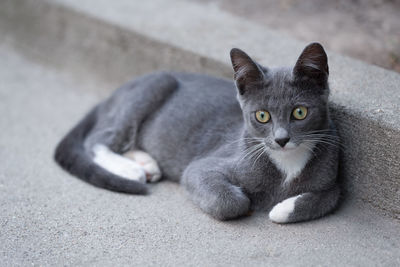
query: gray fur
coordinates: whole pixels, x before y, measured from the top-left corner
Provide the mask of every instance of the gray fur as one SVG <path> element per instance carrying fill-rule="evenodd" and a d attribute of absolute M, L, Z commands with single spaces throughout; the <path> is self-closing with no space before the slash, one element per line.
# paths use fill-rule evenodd
<path fill-rule="evenodd" d="M 121 154 L 132 149 L 146 150 L 158 163 L 164 178 L 179 182 L 185 187 L 194 203 L 207 213 L 218 219 L 225 220 L 245 215 L 252 210 L 269 210 L 276 204 L 290 197 L 305 194 L 296 201 L 294 212 L 289 216 L 289 222 L 308 220 L 322 216 L 334 209 L 338 202 L 339 190 L 336 183 L 338 164 L 338 138 L 333 124 L 329 116 L 327 104 L 329 92 L 327 81 L 328 69 L 325 52 L 319 44 L 312 44 L 305 49 L 294 68 L 269 69 L 259 65 L 239 49 L 233 49 L 231 53 L 236 85 L 231 81 L 198 74 L 159 72 L 142 77 L 121 87 L 108 99 L 96 107 L 97 121 L 85 138 L 83 152 L 91 155 L 93 146 L 99 143 L 107 145 L 115 152 Z M 278 128 L 285 129 L 292 142 L 298 144 L 311 137 L 314 144 L 311 158 L 301 172 L 288 184 L 283 184 L 284 176 L 270 159 L 268 151 L 276 147 L 274 135 Z M 309 114 L 305 120 L 296 121 L 291 118 L 291 111 L 299 104 L 309 107 Z M 267 109 L 273 117 L 269 123 L 261 124 L 255 120 L 255 111 Z M 261 139 L 267 144 L 255 154 L 247 155 L 252 146 L 260 144 Z M 85 174 L 73 173 L 85 181 Z M 321 131 L 314 135 L 304 136 L 314 131 Z M 61 156 L 69 151 L 58 151 Z"/>

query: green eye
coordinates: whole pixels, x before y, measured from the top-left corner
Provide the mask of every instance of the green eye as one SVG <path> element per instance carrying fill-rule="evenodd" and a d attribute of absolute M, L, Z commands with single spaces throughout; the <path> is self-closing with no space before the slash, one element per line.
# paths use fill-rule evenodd
<path fill-rule="evenodd" d="M 293 111 L 293 113 L 292 113 L 294 118 L 298 120 L 302 120 L 306 118 L 307 114 L 307 108 L 303 106 L 298 106 L 300 107 L 296 107 Z"/>
<path fill-rule="evenodd" d="M 261 123 L 267 123 L 270 119 L 270 115 L 268 111 L 257 111 L 256 113 L 256 117 L 257 121 L 259 121 Z"/>

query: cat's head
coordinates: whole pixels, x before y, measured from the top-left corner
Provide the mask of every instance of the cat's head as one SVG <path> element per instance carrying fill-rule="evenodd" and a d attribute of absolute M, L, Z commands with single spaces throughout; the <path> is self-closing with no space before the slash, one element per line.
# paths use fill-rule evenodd
<path fill-rule="evenodd" d="M 284 151 L 294 149 L 302 145 L 309 145 L 313 143 L 310 134 L 325 130 L 328 124 L 328 113 L 327 104 L 329 92 L 328 81 L 328 63 L 326 54 L 322 46 L 317 43 L 312 43 L 305 48 L 293 68 L 267 68 L 260 65 L 250 58 L 245 52 L 236 48 L 232 49 L 230 54 L 234 72 L 234 77 L 238 92 L 238 100 L 242 109 L 247 131 L 249 135 L 255 138 L 262 138 L 267 148 L 277 151 Z"/>

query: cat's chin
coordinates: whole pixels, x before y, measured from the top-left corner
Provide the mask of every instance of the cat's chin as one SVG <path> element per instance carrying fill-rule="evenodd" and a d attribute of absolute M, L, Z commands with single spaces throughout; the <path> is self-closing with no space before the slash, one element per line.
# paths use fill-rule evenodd
<path fill-rule="evenodd" d="M 295 146 L 297 147 L 287 147 L 281 148 L 283 147 L 272 148 L 271 151 L 278 152 L 289 152 L 294 151 L 299 147 Z"/>

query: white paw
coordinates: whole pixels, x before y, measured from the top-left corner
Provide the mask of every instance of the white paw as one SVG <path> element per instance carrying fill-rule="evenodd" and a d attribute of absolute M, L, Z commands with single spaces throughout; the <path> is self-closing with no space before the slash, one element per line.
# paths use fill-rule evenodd
<path fill-rule="evenodd" d="M 133 151 L 129 151 L 123 155 L 123 156 L 131 159 L 138 163 L 142 167 L 146 174 L 147 181 L 151 182 L 155 182 L 161 179 L 162 174 L 156 161 L 147 153 L 143 151 L 137 150 Z"/>
<path fill-rule="evenodd" d="M 142 167 L 138 164 L 132 161 L 128 160 L 126 161 L 122 161 L 117 164 L 119 165 L 116 169 L 112 169 L 112 172 L 122 177 L 127 178 L 131 180 L 135 180 L 140 182 L 142 183 L 146 183 L 146 174 Z"/>
<path fill-rule="evenodd" d="M 270 212 L 269 215 L 270 220 L 276 223 L 287 223 L 290 215 L 294 210 L 296 200 L 302 195 L 297 195 L 299 196 L 292 197 L 285 200 L 275 205 Z"/>
<path fill-rule="evenodd" d="M 154 161 L 155 162 L 150 162 L 142 166 L 146 174 L 147 180 L 150 182 L 155 182 L 161 179 L 161 172 L 156 162 Z"/>
<path fill-rule="evenodd" d="M 122 177 L 128 179 L 137 181 L 142 183 L 146 183 L 146 174 L 142 166 L 135 162 L 120 155 L 115 153 L 106 146 L 99 144 L 93 148 L 94 156 L 93 161 L 100 166 L 110 172 L 114 174 Z"/>

